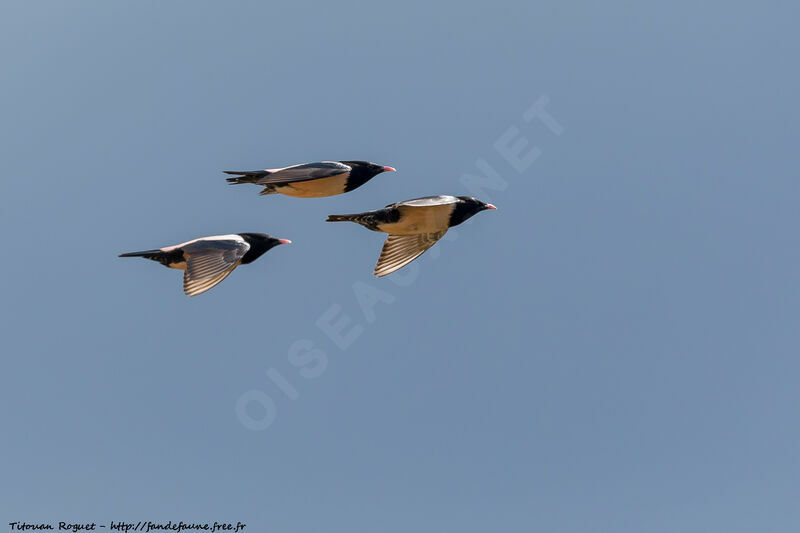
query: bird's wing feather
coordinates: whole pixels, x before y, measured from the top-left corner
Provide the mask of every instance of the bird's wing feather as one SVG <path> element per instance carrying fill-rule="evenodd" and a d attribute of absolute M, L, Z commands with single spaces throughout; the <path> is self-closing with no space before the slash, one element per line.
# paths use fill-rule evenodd
<path fill-rule="evenodd" d="M 389 235 L 383 246 L 380 256 L 374 270 L 374 275 L 378 277 L 382 277 L 391 273 L 399 269 L 408 264 L 422 254 L 437 242 L 448 231 L 446 230 L 431 233 L 427 233 L 412 235 Z"/>
<path fill-rule="evenodd" d="M 257 181 L 261 185 L 287 183 L 312 180 L 340 175 L 351 170 L 351 167 L 340 162 L 328 161 L 309 163 L 291 166 L 281 169 L 277 169 Z"/>
<path fill-rule="evenodd" d="M 387 205 L 387 208 L 406 206 L 411 207 L 427 207 L 450 204 L 456 203 L 460 200 L 456 197 L 447 195 L 439 195 L 437 196 L 431 196 L 408 200 Z"/>
<path fill-rule="evenodd" d="M 184 291 L 187 296 L 194 296 L 203 293 L 217 285 L 222 281 L 232 272 L 234 268 L 228 270 L 220 273 L 212 277 L 198 280 L 189 279 L 188 274 L 184 273 L 183 287 Z"/>
<path fill-rule="evenodd" d="M 184 276 L 184 290 L 187 295 L 192 296 L 206 291 L 220 282 L 228 276 L 238 264 L 250 247 L 246 241 L 237 239 L 227 239 L 223 240 L 200 240 L 191 243 L 183 248 L 184 253 L 187 258 L 187 264 Z"/>

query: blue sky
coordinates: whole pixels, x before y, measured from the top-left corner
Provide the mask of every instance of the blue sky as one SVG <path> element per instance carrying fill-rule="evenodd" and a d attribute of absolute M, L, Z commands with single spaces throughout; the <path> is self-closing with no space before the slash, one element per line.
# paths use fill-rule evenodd
<path fill-rule="evenodd" d="M 796 4 L 579 2 L 403 3 L 10 2 L 0 7 L 0 206 L 5 252 L 0 263 L 2 374 L 0 518 L 7 521 L 217 520 L 246 522 L 250 531 L 338 531 L 783 532 L 799 528 L 798 305 L 798 68 Z M 395 201 L 433 194 L 465 194 L 481 159 L 501 177 L 480 196 L 500 209 L 480 214 L 402 273 L 377 280 L 370 275 L 383 238 L 354 225 L 324 224 L 327 214 L 374 209 Z M 195 237 L 242 231 L 265 232 L 292 240 L 195 299 L 180 291 L 180 273 L 146 261 L 117 259 L 117 253 L 178 243 Z M 256 187 L 228 187 L 220 170 L 270 167 L 325 159 L 366 159 L 398 168 L 349 194 L 325 199 L 258 197 Z M 505 133 L 537 153 L 518 171 L 494 146 Z M 559 131 L 522 115 L 543 97 Z M 329 324 L 351 336 L 337 342 Z"/>

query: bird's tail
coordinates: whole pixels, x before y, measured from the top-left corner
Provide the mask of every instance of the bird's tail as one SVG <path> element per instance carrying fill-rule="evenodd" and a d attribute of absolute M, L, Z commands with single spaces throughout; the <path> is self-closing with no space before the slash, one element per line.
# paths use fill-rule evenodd
<path fill-rule="evenodd" d="M 158 249 L 153 250 L 139 251 L 120 254 L 119 257 L 141 257 L 158 262 L 165 266 L 169 267 L 171 263 L 183 261 L 183 254 L 180 250 L 176 251 L 168 252 Z"/>
<path fill-rule="evenodd" d="M 155 250 L 150 250 L 133 252 L 123 253 L 118 256 L 120 257 L 144 257 L 149 258 L 153 256 L 163 254 L 163 250 L 153 249 Z"/>
<path fill-rule="evenodd" d="M 326 222 L 336 222 L 349 221 L 358 223 L 364 214 L 344 214 L 342 215 L 329 215 Z"/>
<path fill-rule="evenodd" d="M 222 171 L 226 174 L 233 175 L 234 177 L 227 178 L 227 181 L 232 184 L 253 183 L 258 183 L 258 180 L 269 175 L 271 172 L 264 170 L 257 171 Z"/>

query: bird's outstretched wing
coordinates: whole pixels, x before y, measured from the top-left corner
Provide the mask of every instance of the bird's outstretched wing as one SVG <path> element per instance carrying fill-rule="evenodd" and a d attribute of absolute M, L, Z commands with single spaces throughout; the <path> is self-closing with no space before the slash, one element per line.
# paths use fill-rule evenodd
<path fill-rule="evenodd" d="M 289 167 L 278 169 L 262 171 L 225 171 L 225 173 L 234 175 L 238 173 L 242 177 L 251 177 L 246 181 L 260 185 L 278 184 L 305 181 L 335 176 L 351 171 L 351 167 L 340 162 L 330 161 L 324 161 L 322 162 L 309 163 L 294 165 Z M 235 178 L 229 178 L 229 182 L 235 180 Z"/>
<path fill-rule="evenodd" d="M 428 207 L 444 205 L 457 203 L 460 200 L 456 197 L 447 195 L 440 195 L 436 196 L 431 196 L 408 200 L 387 205 L 386 208 L 394 208 L 407 206 L 408 207 Z"/>
<path fill-rule="evenodd" d="M 234 270 L 250 247 L 246 241 L 235 239 L 201 240 L 186 245 L 183 249 L 187 262 L 183 284 L 184 292 L 189 296 L 194 296 L 202 293 L 210 289 L 222 281 Z"/>
<path fill-rule="evenodd" d="M 412 235 L 389 235 L 383 246 L 380 256 L 374 270 L 374 275 L 378 277 L 382 277 L 391 273 L 399 269 L 408 264 L 422 254 L 437 242 L 448 231 L 446 230 L 431 233 L 427 233 Z"/>

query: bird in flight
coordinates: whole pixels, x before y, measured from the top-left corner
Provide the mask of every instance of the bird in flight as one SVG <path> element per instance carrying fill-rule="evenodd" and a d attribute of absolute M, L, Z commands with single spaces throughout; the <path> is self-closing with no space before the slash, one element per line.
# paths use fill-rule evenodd
<path fill-rule="evenodd" d="M 460 224 L 479 212 L 488 209 L 497 209 L 491 204 L 485 203 L 473 197 L 440 195 L 409 200 L 388 205 L 383 209 L 356 214 L 330 215 L 326 221 L 331 222 L 349 221 L 357 223 L 371 230 L 390 234 L 385 242 L 374 270 L 374 275 L 381 278 L 403 267 L 421 255 L 443 237 L 449 228 Z"/>
<path fill-rule="evenodd" d="M 176 245 L 150 250 L 120 254 L 120 257 L 142 257 L 159 262 L 167 267 L 184 270 L 183 288 L 186 295 L 194 296 L 207 291 L 221 282 L 239 265 L 251 263 L 275 246 L 292 242 L 287 239 L 279 239 L 263 233 L 242 233 L 203 237 Z"/>
<path fill-rule="evenodd" d="M 285 195 L 303 198 L 324 197 L 336 195 L 354 190 L 382 172 L 392 172 L 397 169 L 364 161 L 323 161 L 295 165 L 282 168 L 250 171 L 224 171 L 224 173 L 235 176 L 227 179 L 230 184 L 250 183 L 263 186 L 260 195 L 280 193 Z"/>

